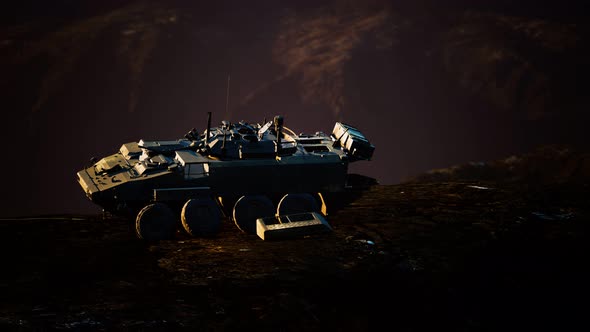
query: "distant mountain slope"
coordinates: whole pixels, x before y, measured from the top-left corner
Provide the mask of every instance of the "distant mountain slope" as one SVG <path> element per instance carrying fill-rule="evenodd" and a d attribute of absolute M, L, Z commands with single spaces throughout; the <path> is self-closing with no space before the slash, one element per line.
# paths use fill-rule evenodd
<path fill-rule="evenodd" d="M 520 111 L 532 119 L 576 109 L 587 102 L 579 98 L 578 77 L 587 72 L 584 29 L 577 24 L 470 10 L 469 6 L 449 9 L 443 12 L 413 12 L 409 14 L 385 1 L 361 2 L 337 2 L 301 9 L 294 4 L 267 6 L 264 10 L 276 13 L 268 16 L 269 23 L 279 17 L 280 23 L 275 33 L 261 37 L 274 39 L 274 44 L 267 51 L 283 70 L 277 77 L 252 89 L 242 103 L 260 96 L 260 92 L 288 77 L 298 80 L 299 93 L 306 103 L 324 103 L 337 114 L 351 98 L 344 87 L 363 83 L 348 81 L 352 57 L 362 57 L 364 52 L 354 52 L 358 48 L 368 48 L 367 52 L 397 52 L 401 49 L 410 50 L 415 56 L 410 66 L 435 66 L 447 72 L 448 78 L 467 93 L 474 93 L 488 100 L 500 109 Z M 60 97 L 59 92 L 81 82 L 69 80 L 75 72 L 93 64 L 83 55 L 99 45 L 126 67 L 126 71 L 115 73 L 127 83 L 128 110 L 133 111 L 142 95 L 142 82 L 148 67 L 156 64 L 148 59 L 168 45 L 161 40 L 176 37 L 181 50 L 189 51 L 192 43 L 200 43 L 205 39 L 220 38 L 231 45 L 239 25 L 232 26 L 231 16 L 217 15 L 220 8 L 192 7 L 181 1 L 162 3 L 137 1 L 93 16 L 59 21 L 47 19 L 4 26 L 0 31 L 0 68 L 10 75 L 31 75 L 25 85 L 17 88 L 36 90 L 36 97 L 30 108 L 36 113 L 50 100 Z M 202 19 L 207 9 L 222 20 L 215 23 Z M 192 39 L 178 36 L 184 28 L 193 31 Z M 2 91 L 6 92 L 16 88 L 5 82 Z M 108 46 L 102 43 L 105 38 L 112 41 Z"/>
<path fill-rule="evenodd" d="M 84 55 L 101 43 L 100 39 L 106 36 L 114 41 L 110 46 L 115 46 L 106 52 L 113 54 L 128 69 L 124 75 L 129 77 L 129 110 L 133 111 L 137 102 L 138 91 L 141 87 L 141 76 L 153 51 L 159 44 L 159 40 L 166 29 L 177 22 L 178 14 L 176 9 L 144 3 L 136 3 L 97 15 L 77 20 L 63 22 L 50 20 L 30 22 L 8 27 L 0 31 L 0 65 L 6 72 L 15 76 L 22 75 L 23 71 L 33 77 L 22 89 L 37 89 L 37 96 L 31 107 L 32 112 L 39 112 L 49 100 L 58 97 L 68 80 L 81 67 L 93 66 Z M 11 81 L 6 79 L 3 91 L 10 91 L 16 87 L 7 85 Z M 33 72 L 39 61 L 42 67 L 41 72 Z M 71 82 L 78 85 L 83 82 Z"/>
<path fill-rule="evenodd" d="M 518 111 L 533 119 L 548 116 L 556 116 L 555 112 L 566 112 L 580 103 L 580 74 L 589 72 L 586 60 L 588 53 L 582 48 L 585 42 L 580 26 L 534 18 L 519 17 L 497 14 L 472 12 L 467 11 L 456 18 L 444 33 L 441 42 L 441 51 L 445 67 L 458 83 L 467 90 L 478 94 L 489 100 L 502 109 Z"/>

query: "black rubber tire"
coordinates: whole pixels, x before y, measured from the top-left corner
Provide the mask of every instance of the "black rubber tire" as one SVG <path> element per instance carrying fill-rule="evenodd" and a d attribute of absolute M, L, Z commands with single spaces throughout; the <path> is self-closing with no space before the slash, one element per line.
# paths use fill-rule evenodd
<path fill-rule="evenodd" d="M 181 219 L 183 227 L 189 235 L 197 237 L 207 237 L 215 235 L 219 232 L 221 225 L 221 212 L 217 204 L 210 198 L 196 198 L 194 199 L 189 199 L 184 205 L 181 212 Z"/>
<path fill-rule="evenodd" d="M 174 235 L 176 226 L 176 217 L 172 211 L 167 205 L 160 203 L 153 203 L 155 204 L 150 204 L 141 209 L 136 218 L 136 233 L 139 238 L 151 241 L 165 240 L 172 239 Z"/>
<path fill-rule="evenodd" d="M 274 216 L 275 210 L 273 203 L 268 197 L 261 195 L 253 195 L 251 196 L 243 196 L 235 203 L 232 216 L 235 224 L 241 231 L 250 234 L 256 234 L 256 219 L 261 218 Z"/>
<path fill-rule="evenodd" d="M 277 216 L 300 213 L 311 212 L 321 212 L 320 206 L 315 198 L 311 194 L 303 193 L 297 193 L 295 194 L 287 194 L 283 196 L 279 203 L 277 207 Z"/>

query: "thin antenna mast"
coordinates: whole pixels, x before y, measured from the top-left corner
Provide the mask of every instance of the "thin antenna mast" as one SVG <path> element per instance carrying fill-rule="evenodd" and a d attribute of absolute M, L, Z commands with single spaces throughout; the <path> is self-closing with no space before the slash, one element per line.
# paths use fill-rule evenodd
<path fill-rule="evenodd" d="M 227 84 L 227 88 L 226 101 L 225 118 L 225 119 L 229 121 L 229 117 L 228 119 L 229 113 L 228 114 L 229 108 L 229 101 L 230 83 L 230 76 L 228 73 Z"/>
<path fill-rule="evenodd" d="M 226 129 L 230 129 L 231 127 L 230 121 L 228 116 L 229 104 L 229 99 L 230 79 L 230 75 L 228 74 L 227 84 L 226 105 L 225 112 L 225 116 L 224 118 L 226 119 L 228 128 L 225 128 L 225 126 L 222 126 L 223 136 L 223 141 L 221 149 L 223 155 L 224 154 L 225 154 L 226 149 L 225 144 L 226 146 L 226 138 L 227 134 L 226 133 Z"/>

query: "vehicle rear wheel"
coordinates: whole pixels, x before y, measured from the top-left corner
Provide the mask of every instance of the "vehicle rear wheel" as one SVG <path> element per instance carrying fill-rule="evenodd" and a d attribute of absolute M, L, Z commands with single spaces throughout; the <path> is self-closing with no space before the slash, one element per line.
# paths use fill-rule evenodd
<path fill-rule="evenodd" d="M 176 219 L 175 215 L 167 205 L 160 203 L 153 203 L 155 204 L 150 204 L 141 209 L 136 218 L 136 233 L 139 238 L 147 240 L 164 240 L 171 239 L 175 233 Z"/>
<path fill-rule="evenodd" d="M 182 224 L 186 232 L 192 236 L 213 236 L 219 232 L 221 225 L 221 216 L 219 208 L 212 198 L 197 198 L 195 199 L 189 199 L 184 205 L 181 212 L 181 218 Z"/>
<path fill-rule="evenodd" d="M 298 193 L 294 194 L 287 194 L 282 197 L 277 207 L 277 216 L 300 213 L 309 212 L 321 212 L 320 206 L 315 198 L 311 194 L 303 193 Z"/>
<path fill-rule="evenodd" d="M 235 204 L 233 210 L 233 219 L 237 227 L 242 231 L 249 234 L 256 234 L 256 219 L 274 216 L 275 210 L 274 206 L 268 197 L 261 195 L 253 195 L 251 196 L 242 196 Z"/>

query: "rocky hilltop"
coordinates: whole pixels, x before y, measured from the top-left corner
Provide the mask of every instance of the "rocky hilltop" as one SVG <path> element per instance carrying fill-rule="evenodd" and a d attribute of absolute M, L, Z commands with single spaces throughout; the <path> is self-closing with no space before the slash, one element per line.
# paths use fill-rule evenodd
<path fill-rule="evenodd" d="M 542 146 L 531 152 L 523 155 L 515 155 L 489 162 L 472 162 L 441 169 L 435 169 L 420 175 L 406 179 L 406 182 L 441 182 L 464 181 L 486 181 L 504 183 L 525 184 L 533 186 L 556 185 L 562 184 L 577 185 L 586 185 L 590 183 L 590 154 L 575 149 L 570 146 L 558 145 Z"/>

